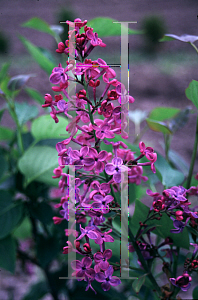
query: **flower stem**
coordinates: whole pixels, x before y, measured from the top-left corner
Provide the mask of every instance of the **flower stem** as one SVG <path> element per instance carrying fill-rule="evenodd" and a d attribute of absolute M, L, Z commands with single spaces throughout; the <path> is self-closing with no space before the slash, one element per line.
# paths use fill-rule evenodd
<path fill-rule="evenodd" d="M 161 290 L 152 274 L 151 274 L 147 264 L 141 252 L 141 251 L 136 243 L 135 237 L 134 236 L 132 232 L 129 227 L 129 235 L 130 241 L 131 241 L 134 248 L 138 256 L 139 260 L 141 263 L 146 273 L 148 273 L 148 277 L 150 281 L 153 285 L 153 287 L 159 295 L 158 296 L 162 295 L 161 294 Z"/>
<path fill-rule="evenodd" d="M 192 156 L 189 172 L 187 180 L 186 189 L 189 189 L 190 188 L 192 176 L 195 162 L 197 152 L 198 140 L 198 117 L 197 115 L 196 131 L 194 145 Z"/>

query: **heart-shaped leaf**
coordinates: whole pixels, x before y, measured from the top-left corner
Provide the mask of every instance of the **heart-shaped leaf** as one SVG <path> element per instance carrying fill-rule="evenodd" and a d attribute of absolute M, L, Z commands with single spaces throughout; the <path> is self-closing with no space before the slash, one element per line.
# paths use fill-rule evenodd
<path fill-rule="evenodd" d="M 56 125 L 55 123 L 53 119 L 52 119 L 50 115 L 44 115 L 39 117 L 32 122 L 31 132 L 34 137 L 37 141 L 47 139 L 53 139 L 60 138 L 60 139 L 69 137 L 68 136 L 68 132 L 66 131 L 66 127 L 68 124 L 67 118 L 59 117 L 59 121 Z"/>
<path fill-rule="evenodd" d="M 21 126 L 24 124 L 28 121 L 34 118 L 38 115 L 39 111 L 37 106 L 33 105 L 30 105 L 24 102 L 23 103 L 19 103 L 15 102 L 15 110 L 18 120 L 18 121 Z"/>
<path fill-rule="evenodd" d="M 51 177 L 55 174 L 53 174 L 53 170 L 58 166 L 58 155 L 56 150 L 50 147 L 46 146 L 34 146 L 26 151 L 22 157 L 19 160 L 18 166 L 20 171 L 25 175 L 26 179 L 26 187 L 31 181 L 35 180 L 38 181 L 43 182 L 50 185 L 58 186 L 59 179 L 54 179 Z"/>
<path fill-rule="evenodd" d="M 165 134 L 172 134 L 172 132 L 166 124 L 166 123 L 158 121 L 157 121 L 147 118 L 146 121 L 150 129 L 157 132 L 161 132 Z"/>
<path fill-rule="evenodd" d="M 162 121 L 170 119 L 174 117 L 180 110 L 181 109 L 169 107 L 156 107 L 158 108 L 154 108 L 149 114 L 149 119 L 151 119 L 157 121 Z"/>
<path fill-rule="evenodd" d="M 93 31 L 98 33 L 98 37 L 115 36 L 120 36 L 121 32 L 121 24 L 119 23 L 112 23 L 115 22 L 119 22 L 116 20 L 111 18 L 105 17 L 98 17 L 88 21 L 87 26 L 91 27 L 95 30 Z M 142 34 L 142 31 L 128 28 L 128 34 Z M 134 21 L 136 21 L 135 19 Z"/>

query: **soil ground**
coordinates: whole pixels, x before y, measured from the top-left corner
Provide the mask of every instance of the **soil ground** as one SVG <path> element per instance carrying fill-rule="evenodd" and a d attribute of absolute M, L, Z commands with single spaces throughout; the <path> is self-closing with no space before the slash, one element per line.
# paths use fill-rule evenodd
<path fill-rule="evenodd" d="M 161 16 L 165 20 L 167 27 L 167 33 L 179 35 L 183 34 L 198 35 L 198 2 L 194 0 L 169 0 L 165 1 L 159 0 L 125 0 L 121 1 L 117 0 L 106 1 L 82 0 L 67 1 L 59 0 L 0 0 L 0 29 L 8 36 L 10 48 L 8 53 L 0 56 L 0 65 L 6 61 L 11 61 L 10 75 L 35 73 L 36 77 L 29 80 L 28 85 L 39 90 L 42 95 L 51 91 L 48 76 L 33 61 L 18 38 L 18 34 L 23 35 L 36 45 L 54 51 L 55 45 L 53 39 L 44 33 L 21 27 L 20 24 L 35 16 L 43 19 L 50 24 L 57 24 L 57 14 L 62 9 L 68 9 L 73 11 L 75 16 L 88 20 L 92 18 L 101 16 L 110 17 L 122 21 L 138 21 L 137 25 L 129 26 L 139 30 L 142 19 L 146 16 L 153 14 Z M 142 36 L 129 36 L 129 43 L 130 63 L 129 67 L 130 75 L 130 84 L 129 89 L 130 93 L 136 100 L 131 109 L 140 109 L 148 111 L 155 107 L 162 106 L 171 106 L 183 109 L 191 104 L 185 95 L 185 90 L 192 79 L 198 80 L 197 68 L 198 64 L 197 55 L 192 47 L 188 44 L 177 41 L 162 43 L 154 56 L 145 55 L 146 46 Z M 172 149 L 176 151 L 190 164 L 196 124 L 196 115 L 192 114 L 186 126 L 176 133 L 171 144 Z M 9 300 L 7 289 L 13 289 L 14 300 L 20 300 L 26 291 L 33 277 L 26 278 L 22 275 L 11 276 L 8 272 L 1 271 L 0 277 L 1 283 L 0 300 Z M 120 36 L 113 38 L 104 38 L 103 41 L 108 45 L 98 53 L 102 56 L 108 50 L 107 63 L 119 63 Z M 149 131 L 143 136 L 143 141 L 148 145 L 163 154 L 163 150 L 159 142 L 163 140 L 162 134 Z M 2 121 L 3 125 L 13 127 L 13 121 L 5 114 Z M 31 101 L 23 91 L 18 101 Z M 180 295 L 182 299 L 192 299 L 191 292 Z M 133 125 L 130 129 L 130 139 L 133 140 Z M 198 161 L 196 161 L 196 172 L 198 172 Z M 109 57 L 118 61 L 108 61 Z M 4 105 L 0 98 L 0 108 Z"/>

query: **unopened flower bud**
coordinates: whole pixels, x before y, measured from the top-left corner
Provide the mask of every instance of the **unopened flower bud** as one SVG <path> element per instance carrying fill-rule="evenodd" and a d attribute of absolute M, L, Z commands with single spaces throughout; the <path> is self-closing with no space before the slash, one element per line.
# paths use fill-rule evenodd
<path fill-rule="evenodd" d="M 55 225 L 60 224 L 61 223 L 63 219 L 59 217 L 55 217 L 57 216 L 53 217 L 53 221 Z"/>
<path fill-rule="evenodd" d="M 86 242 L 83 246 L 85 251 L 88 253 L 92 252 L 91 251 L 91 248 L 89 244 L 87 243 Z"/>

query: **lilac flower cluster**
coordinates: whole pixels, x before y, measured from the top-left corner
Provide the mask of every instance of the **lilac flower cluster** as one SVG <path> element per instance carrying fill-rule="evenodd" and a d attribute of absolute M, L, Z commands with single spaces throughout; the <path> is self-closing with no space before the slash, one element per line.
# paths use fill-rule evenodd
<path fill-rule="evenodd" d="M 87 282 L 86 291 L 90 288 L 96 293 L 91 283 L 95 280 L 100 282 L 103 290 L 108 291 L 111 286 L 116 286 L 121 283 L 120 279 L 112 274 L 118 267 L 113 267 L 110 261 L 112 254 L 112 249 L 106 249 L 106 242 L 114 243 L 114 239 L 111 235 L 112 229 L 112 219 L 106 216 L 112 208 L 120 208 L 115 196 L 115 192 L 120 192 L 121 172 L 128 172 L 128 183 L 134 183 L 139 186 L 142 181 L 148 181 L 147 177 L 143 175 L 143 166 L 150 166 L 152 173 L 156 172 L 154 164 L 158 158 L 152 147 L 146 147 L 142 140 L 139 144 L 140 154 L 136 159 L 134 154 L 123 141 L 114 142 L 115 134 L 120 135 L 123 139 L 127 139 L 129 135 L 126 131 L 128 119 L 128 111 L 125 104 L 134 102 L 134 98 L 128 95 L 123 84 L 116 79 L 116 72 L 108 66 L 106 62 L 100 58 L 93 61 L 87 58 L 94 48 L 98 46 L 102 47 L 106 46 L 91 27 L 87 27 L 87 22 L 75 18 L 74 23 L 66 21 L 73 29 L 69 31 L 69 40 L 59 43 L 56 52 L 68 55 L 73 51 L 74 55 L 67 63 L 66 69 L 60 64 L 52 70 L 49 81 L 53 84 L 52 91 L 60 93 L 53 98 L 51 94 L 46 94 L 44 107 L 51 107 L 51 116 L 56 123 L 60 122 L 58 116 L 63 113 L 70 121 L 66 128 L 70 137 L 56 144 L 56 149 L 58 153 L 58 167 L 54 169 L 54 178 L 59 178 L 59 189 L 63 195 L 60 202 L 54 206 L 60 209 L 60 217 L 53 218 L 55 224 L 59 224 L 64 220 L 69 220 L 69 213 L 75 214 L 76 222 L 79 226 L 80 233 L 73 229 L 65 229 L 65 236 L 73 235 L 75 239 L 73 245 L 69 240 L 62 253 L 67 254 L 73 251 L 83 256 L 82 260 L 76 260 L 72 262 L 71 266 L 74 271 L 72 275 Z M 173 226 L 172 233 L 181 233 L 189 221 L 192 227 L 197 225 L 198 214 L 196 208 L 190 209 L 187 195 L 198 195 L 198 187 L 192 187 L 188 190 L 180 186 L 164 190 L 162 195 L 147 189 L 147 194 L 154 198 L 150 213 L 157 214 L 159 220 L 164 212 L 173 220 Z M 151 233 L 155 228 L 146 229 L 147 225 L 140 222 L 140 227 L 136 236 L 136 242 L 145 260 L 152 259 L 159 256 L 158 250 L 165 245 L 172 245 L 172 240 L 168 237 L 159 246 L 154 246 L 151 239 Z M 188 266 L 182 275 L 177 278 L 170 278 L 171 283 L 186 290 L 190 287 L 191 278 L 187 271 L 197 268 L 198 262 L 194 254 L 190 261 L 185 261 Z M 68 89 L 72 81 L 84 86 L 73 96 L 69 96 Z M 75 187 L 75 203 L 69 198 L 69 184 L 72 180 Z M 68 173 L 67 168 L 70 164 L 75 166 L 77 177 L 73 178 Z M 170 257 L 171 261 L 174 250 L 166 247 L 166 255 Z M 99 247 L 95 254 L 91 246 L 90 239 Z M 106 145 L 111 145 L 112 152 L 100 149 Z M 69 146 L 72 142 L 76 144 L 78 150 Z M 130 252 L 136 251 L 131 244 L 128 248 Z M 99 91 L 98 87 L 105 86 L 98 98 Z M 75 37 L 75 43 L 71 43 L 71 37 Z M 93 102 L 90 97 L 90 89 L 93 95 Z M 148 162 L 140 161 L 144 156 Z M 71 115 L 74 110 L 76 116 Z M 147 235 L 147 240 L 142 235 Z M 89 224 L 83 227 L 84 223 Z"/>
<path fill-rule="evenodd" d="M 69 33 L 69 38 L 75 35 L 76 46 L 67 40 L 64 45 L 61 41 L 58 45 L 57 53 L 69 54 L 71 50 L 75 50 L 75 57 L 67 63 L 67 67 L 63 68 L 61 64 L 53 69 L 49 80 L 53 84 L 52 91 L 60 93 L 53 98 L 50 94 L 46 94 L 44 107 L 51 107 L 51 116 L 55 122 L 59 122 L 58 116 L 62 114 L 66 115 L 70 121 L 65 130 L 71 135 L 62 142 L 57 143 L 58 159 L 59 166 L 55 168 L 53 178 L 60 178 L 59 185 L 61 192 L 65 194 L 56 208 L 61 208 L 60 213 L 61 217 L 53 217 L 54 224 L 60 224 L 64 219 L 68 220 L 69 216 L 68 205 L 69 201 L 68 194 L 68 187 L 70 176 L 64 168 L 69 165 L 74 165 L 78 175 L 75 179 L 75 203 L 71 203 L 70 212 L 75 213 L 76 222 L 80 224 L 80 235 L 74 230 L 70 229 L 65 232 L 67 236 L 71 234 L 77 237 L 73 245 L 68 241 L 68 245 L 63 250 L 64 255 L 74 251 L 84 256 L 82 260 L 72 261 L 73 274 L 88 283 L 87 289 L 92 288 L 91 283 L 95 280 L 102 283 L 103 290 L 108 291 L 113 286 L 120 284 L 120 279 L 112 275 L 114 269 L 108 260 L 112 257 L 112 249 L 105 249 L 105 242 L 114 242 L 114 238 L 111 236 L 112 228 L 106 231 L 105 223 L 106 219 L 105 215 L 113 208 L 120 206 L 111 194 L 111 190 L 120 192 L 121 174 L 124 170 L 128 172 L 128 182 L 138 184 L 149 179 L 143 173 L 143 166 L 150 165 L 153 172 L 155 172 L 154 163 L 158 157 L 151 147 L 146 147 L 144 143 L 140 142 L 140 156 L 135 158 L 133 153 L 123 141 L 116 142 L 110 141 L 116 134 L 127 140 L 128 136 L 126 131 L 128 111 L 124 104 L 134 102 L 134 98 L 128 95 L 123 84 L 116 79 L 116 72 L 108 66 L 106 62 L 100 58 L 94 61 L 86 58 L 96 46 L 102 47 L 106 46 L 92 28 L 86 26 L 87 21 L 83 22 L 79 19 L 75 19 L 74 23 L 66 21 L 73 28 Z M 74 95 L 70 97 L 67 91 L 71 81 L 85 86 Z M 102 142 L 107 145 L 112 145 L 113 152 L 108 152 L 100 149 Z M 93 254 L 90 244 L 92 239 L 99 248 L 97 252 Z M 98 86 L 104 85 L 104 89 L 97 101 Z M 80 151 L 68 146 L 72 142 L 81 146 Z M 93 101 L 89 98 L 89 89 L 92 89 Z M 145 156 L 149 162 L 138 162 Z M 81 249 L 81 241 L 84 237 L 86 241 Z M 73 111 L 77 112 L 75 118 L 69 113 Z M 88 225 L 83 228 L 80 223 L 87 223 L 89 217 Z M 80 28 L 84 28 L 84 32 L 80 34 Z M 93 262 L 95 267 L 91 268 Z M 83 185 L 83 192 L 80 191 Z M 96 116 L 97 112 L 100 118 Z"/>
<path fill-rule="evenodd" d="M 192 204 L 188 200 L 187 195 L 193 195 L 195 187 L 191 187 L 191 188 L 187 190 L 182 186 L 175 186 L 170 188 L 163 191 L 162 196 L 158 193 L 154 193 L 150 190 L 147 190 L 147 194 L 153 198 L 153 203 L 150 211 L 154 210 L 154 211 L 159 213 L 164 212 L 169 216 L 172 221 L 173 219 L 173 226 L 176 227 L 169 232 L 175 233 L 181 233 L 189 221 L 192 226 L 196 226 L 196 219 L 198 219 L 198 213 L 196 210 L 198 206 L 195 206 L 192 210 L 189 206 Z"/>
<path fill-rule="evenodd" d="M 198 229 L 198 215 L 197 206 L 190 208 L 191 203 L 188 199 L 188 196 L 193 195 L 198 195 L 197 191 L 197 187 L 193 186 L 187 189 L 182 186 L 175 186 L 170 188 L 163 191 L 162 196 L 158 193 L 153 193 L 151 190 L 147 190 L 147 194 L 153 198 L 153 203 L 150 212 L 159 213 L 157 219 L 160 219 L 162 215 L 162 212 L 167 214 L 173 222 L 174 229 L 169 230 L 172 233 L 182 233 L 185 227 L 188 223 L 193 228 Z M 184 270 L 182 275 L 176 278 L 170 278 L 170 282 L 175 286 L 181 288 L 182 291 L 186 291 L 190 288 L 191 284 L 190 283 L 192 279 L 188 273 L 198 268 L 198 261 L 196 257 L 198 246 L 197 244 L 192 244 L 195 248 L 191 259 L 186 258 L 184 265 Z M 168 248 L 169 255 L 171 258 L 172 263 L 172 251 Z M 198 177 L 194 178 L 198 179 Z"/>

